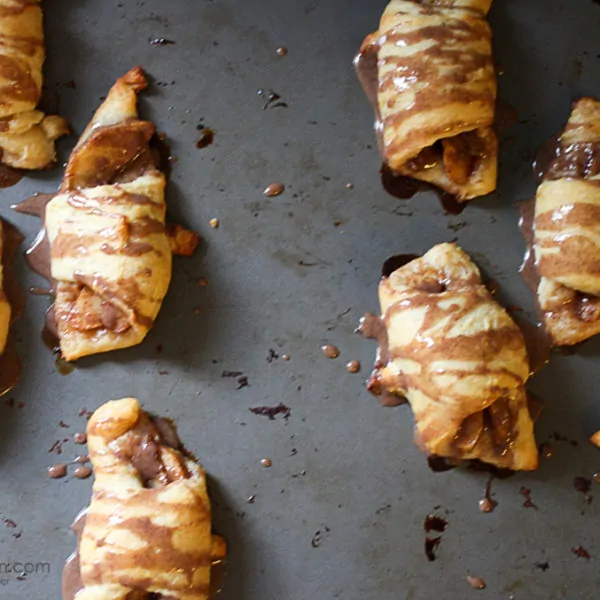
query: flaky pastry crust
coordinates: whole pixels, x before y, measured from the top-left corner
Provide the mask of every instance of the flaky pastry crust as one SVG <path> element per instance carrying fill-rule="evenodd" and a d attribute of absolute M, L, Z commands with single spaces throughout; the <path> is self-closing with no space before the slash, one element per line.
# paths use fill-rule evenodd
<path fill-rule="evenodd" d="M 382 279 L 379 289 L 381 312 L 379 356 L 368 385 L 375 394 L 392 393 L 407 398 L 414 413 L 416 441 L 428 455 L 456 461 L 479 460 L 497 467 L 515 470 L 531 470 L 538 466 L 538 456 L 525 388 L 529 373 L 529 363 L 524 339 L 519 328 L 482 283 L 479 271 L 462 250 L 453 244 L 441 244 Z"/>
<path fill-rule="evenodd" d="M 55 283 L 56 298 L 54 312 L 61 353 L 67 361 L 88 355 L 129 347 L 140 343 L 153 325 L 170 284 L 172 268 L 172 255 L 182 250 L 189 256 L 198 244 L 198 235 L 181 228 L 174 229 L 179 239 L 173 242 L 165 224 L 165 176 L 156 165 L 156 159 L 149 143 L 155 132 L 154 124 L 138 119 L 136 94 L 147 86 L 146 78 L 140 68 L 135 68 L 118 80 L 82 135 L 68 162 L 60 191 L 45 207 L 45 225 L 50 247 L 51 276 Z"/>
<path fill-rule="evenodd" d="M 572 113 L 565 129 L 556 143 L 553 159 L 547 167 L 536 194 L 533 230 L 533 246 L 537 271 L 540 277 L 537 294 L 547 330 L 555 345 L 573 345 L 600 333 L 600 101 L 590 98 L 584 98 L 574 104 Z"/>
<path fill-rule="evenodd" d="M 59 116 L 47 116 L 36 108 L 40 100 L 42 85 L 42 69 L 45 58 L 42 12 L 39 2 L 35 0 L 0 0 L 0 138 L 1 162 L 12 167 L 24 169 L 44 169 L 53 165 L 56 159 L 54 141 L 69 132 L 66 122 Z"/>
<path fill-rule="evenodd" d="M 87 428 L 90 457 L 95 473 L 92 501 L 88 509 L 79 547 L 79 558 L 83 588 L 76 596 L 76 600 L 123 600 L 132 598 L 163 597 L 175 600 L 207 600 L 209 595 L 211 563 L 225 557 L 225 542 L 211 533 L 211 508 L 204 470 L 179 444 L 160 422 L 145 413 L 136 399 L 127 398 L 105 404 L 94 413 Z"/>
<path fill-rule="evenodd" d="M 417 2 L 409 0 L 392 0 L 384 11 L 378 31 L 367 37 L 358 56 L 371 52 L 377 52 L 377 91 L 378 127 L 381 138 L 380 146 L 386 163 L 397 173 L 430 183 L 456 196 L 460 202 L 490 193 L 497 185 L 497 139 L 493 127 L 497 86 L 492 56 L 491 29 L 485 18 L 492 1 L 445 1 Z"/>

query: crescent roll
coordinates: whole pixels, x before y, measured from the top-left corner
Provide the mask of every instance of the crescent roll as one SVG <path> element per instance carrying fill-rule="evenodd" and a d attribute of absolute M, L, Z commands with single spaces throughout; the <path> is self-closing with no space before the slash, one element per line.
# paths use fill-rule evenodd
<path fill-rule="evenodd" d="M 404 265 L 382 279 L 379 288 L 381 315 L 374 324 L 363 323 L 363 331 L 368 326 L 379 340 L 379 354 L 367 387 L 375 394 L 392 393 L 408 399 L 414 414 L 416 443 L 431 457 L 440 457 L 450 461 L 479 460 L 497 467 L 515 470 L 532 470 L 538 466 L 538 456 L 525 386 L 530 373 L 528 357 L 523 336 L 519 328 L 482 283 L 479 271 L 462 250 L 453 244 L 440 244 L 423 256 Z"/>
<path fill-rule="evenodd" d="M 136 67 L 118 80 L 84 132 L 69 159 L 60 191 L 40 211 L 44 221 L 50 268 L 46 274 L 52 280 L 55 294 L 53 320 L 63 357 L 69 361 L 88 355 L 134 346 L 142 341 L 154 323 L 170 284 L 173 254 L 192 254 L 199 240 L 198 235 L 179 227 L 166 227 L 165 176 L 159 169 L 149 143 L 155 132 L 154 124 L 138 119 L 136 94 L 147 86 L 146 79 L 141 69 Z M 40 201 L 35 197 L 19 206 L 22 212 L 35 212 L 29 205 Z M 44 244 L 37 243 L 37 251 L 44 251 Z"/>
<path fill-rule="evenodd" d="M 430 183 L 452 194 L 461 202 L 492 192 L 496 188 L 498 144 L 493 127 L 497 89 L 496 75 L 492 58 L 491 29 L 486 19 L 492 0 L 432 0 L 428 1 L 392 0 L 384 11 L 378 30 L 366 38 L 355 61 L 364 86 L 371 89 L 373 77 L 361 72 L 363 68 L 370 69 L 367 57 L 376 54 L 377 75 L 375 81 L 376 90 L 366 90 L 368 95 L 375 101 L 380 148 L 385 162 L 395 173 Z"/>
<path fill-rule="evenodd" d="M 211 509 L 204 470 L 182 446 L 171 423 L 151 416 L 144 412 L 136 399 L 127 398 L 102 405 L 92 416 L 87 427 L 89 451 L 95 474 L 92 500 L 87 512 L 76 555 L 69 560 L 64 575 L 64 582 L 75 580 L 67 569 L 78 569 L 80 577 L 75 590 L 66 584 L 63 589 L 63 600 L 124 600 L 161 597 L 176 600 L 209 600 L 211 563 L 225 559 L 225 541 L 211 533 Z"/>
<path fill-rule="evenodd" d="M 566 127 L 556 143 L 552 159 L 546 169 L 536 194 L 533 230 L 533 246 L 537 271 L 540 278 L 537 294 L 547 331 L 556 346 L 576 344 L 600 332 L 600 101 L 590 98 L 585 98 L 575 103 Z"/>
<path fill-rule="evenodd" d="M 17 283 L 13 273 L 13 262 L 15 254 L 23 238 L 16 228 L 3 219 L 0 219 L 0 396 L 8 392 L 19 380 L 21 373 L 21 364 L 13 345 L 10 341 L 10 328 L 12 324 L 21 314 L 24 306 L 22 289 Z"/>
<path fill-rule="evenodd" d="M 43 169 L 52 166 L 56 159 L 54 140 L 69 132 L 66 122 L 59 116 L 47 116 L 36 108 L 40 100 L 42 85 L 42 69 L 45 57 L 42 11 L 38 0 L 0 0 L 0 138 L 1 162 L 12 167 L 26 169 Z"/>
<path fill-rule="evenodd" d="M 5 251 L 5 230 L 4 221 L 0 218 L 0 255 L 3 259 L 0 263 L 0 357 L 4 352 L 8 339 L 9 329 L 11 322 L 12 308 L 5 292 L 4 283 L 4 265 L 6 256 Z"/>

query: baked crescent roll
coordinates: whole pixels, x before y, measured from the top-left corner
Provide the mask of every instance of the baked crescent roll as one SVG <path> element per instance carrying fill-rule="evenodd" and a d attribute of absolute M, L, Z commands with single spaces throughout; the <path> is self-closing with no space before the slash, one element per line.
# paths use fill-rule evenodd
<path fill-rule="evenodd" d="M 0 396 L 9 391 L 19 380 L 21 373 L 21 364 L 15 349 L 10 340 L 10 328 L 12 324 L 20 315 L 24 307 L 23 291 L 18 284 L 13 273 L 13 262 L 15 254 L 23 239 L 18 230 L 4 219 L 0 219 Z"/>
<path fill-rule="evenodd" d="M 500 468 L 531 470 L 538 466 L 538 455 L 525 387 L 530 372 L 528 357 L 523 336 L 519 328 L 482 283 L 479 271 L 462 250 L 453 244 L 440 244 L 421 257 L 406 264 L 382 279 L 379 288 L 381 317 L 376 319 L 374 336 L 379 339 L 379 355 L 367 387 L 375 394 L 390 393 L 407 398 L 414 413 L 416 442 L 428 455 L 456 461 L 476 459 Z M 362 330 L 372 329 L 374 324 L 365 322 Z"/>
<path fill-rule="evenodd" d="M 49 250 L 50 274 L 55 292 L 54 321 L 61 352 L 66 360 L 74 360 L 83 356 L 133 346 L 141 342 L 153 325 L 170 284 L 173 254 L 192 254 L 199 240 L 197 234 L 178 228 L 169 231 L 165 224 L 165 176 L 159 169 L 149 143 L 155 132 L 154 124 L 138 119 L 136 94 L 148 85 L 141 69 L 136 67 L 118 80 L 84 132 L 69 159 L 60 192 L 48 201 L 42 213 Z M 19 211 L 28 212 L 28 202 L 37 201 L 35 197 L 19 206 Z"/>
<path fill-rule="evenodd" d="M 600 101 L 590 98 L 585 98 L 575 103 L 568 124 L 554 147 L 553 157 L 546 169 L 536 195 L 533 229 L 533 247 L 539 276 L 538 301 L 543 312 L 546 328 L 555 345 L 574 345 L 600 332 Z"/>
<path fill-rule="evenodd" d="M 2 260 L 0 263 L 0 357 L 5 349 L 7 343 L 12 311 L 11 306 L 4 289 L 4 261 L 5 255 L 4 251 L 5 247 L 4 222 L 0 218 L 0 256 L 2 256 Z"/>
<path fill-rule="evenodd" d="M 492 56 L 491 29 L 486 19 L 492 0 L 441 0 L 429 1 L 392 0 L 384 11 L 378 31 L 367 37 L 355 62 L 360 73 L 362 59 L 371 53 L 377 54 L 376 93 L 366 90 L 375 101 L 378 117 L 377 127 L 384 160 L 395 173 L 430 183 L 454 195 L 460 202 L 490 193 L 495 189 L 497 177 L 497 139 L 493 128 L 497 84 Z M 370 80 L 363 74 L 361 78 L 364 84 Z"/>
<path fill-rule="evenodd" d="M 63 118 L 56 116 L 47 116 L 35 109 L 40 100 L 42 85 L 42 69 L 45 57 L 42 11 L 38 0 L 0 0 L 0 138 L 1 160 L 4 164 L 17 168 L 28 169 L 43 169 L 52 165 L 56 159 L 54 142 L 58 138 L 68 133 L 68 128 Z"/>
<path fill-rule="evenodd" d="M 80 590 L 63 590 L 64 600 L 125 600 L 161 597 L 176 600 L 208 600 L 212 563 L 225 558 L 225 541 L 211 533 L 211 508 L 204 470 L 181 445 L 172 424 L 150 416 L 142 410 L 137 399 L 127 398 L 102 405 L 92 416 L 87 427 L 89 451 L 95 474 L 92 500 L 86 515 L 79 545 Z"/>

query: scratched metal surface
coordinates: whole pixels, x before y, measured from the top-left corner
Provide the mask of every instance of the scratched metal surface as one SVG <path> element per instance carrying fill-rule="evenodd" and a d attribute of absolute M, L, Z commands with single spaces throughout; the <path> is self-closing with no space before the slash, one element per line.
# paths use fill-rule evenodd
<path fill-rule="evenodd" d="M 553 442 L 554 454 L 537 472 L 493 483 L 497 511 L 484 516 L 477 508 L 487 476 L 470 472 L 431 473 L 412 441 L 409 408 L 383 409 L 362 387 L 376 348 L 351 333 L 363 311 L 377 309 L 376 290 L 380 263 L 391 254 L 422 252 L 435 243 L 456 238 L 500 284 L 505 302 L 532 311 L 531 296 L 517 272 L 524 246 L 518 230 L 515 201 L 530 196 L 535 188 L 528 165 L 535 148 L 564 124 L 571 99 L 585 93 L 600 93 L 600 7 L 589 0 L 500 0 L 492 11 L 497 58 L 505 72 L 500 81 L 502 97 L 519 109 L 520 123 L 504 136 L 499 191 L 456 217 L 445 216 L 431 193 L 402 204 L 380 189 L 370 109 L 354 77 L 350 62 L 364 35 L 374 29 L 385 1 L 343 0 L 170 0 L 66 0 L 45 3 L 48 52 L 46 82 L 60 97 L 62 113 L 79 133 L 111 83 L 134 64 L 142 64 L 155 80 L 140 109 L 168 135 L 177 159 L 168 195 L 171 216 L 198 230 L 206 238 L 202 253 L 190 260 L 176 260 L 174 279 L 156 328 L 141 347 L 81 361 L 71 375 L 61 376 L 39 336 L 47 299 L 33 296 L 16 328 L 25 375 L 11 394 L 16 406 L 0 404 L 0 562 L 49 563 L 50 574 L 34 573 L 19 581 L 14 573 L 0 573 L 0 598 L 8 600 L 60 598 L 60 568 L 76 543 L 68 525 L 90 498 L 91 481 L 47 479 L 45 467 L 82 451 L 69 441 L 61 457 L 47 452 L 53 443 L 83 429 L 82 408 L 94 409 L 106 400 L 134 394 L 155 412 L 177 419 L 184 442 L 201 458 L 211 478 L 216 528 L 230 543 L 228 576 L 222 600 L 380 599 L 387 600 L 482 597 L 545 600 L 597 598 L 599 547 L 597 532 L 600 497 L 589 505 L 573 487 L 573 478 L 600 471 L 600 454 L 584 440 L 600 423 L 598 340 L 585 344 L 572 356 L 557 354 L 531 385 L 547 405 L 537 430 L 540 443 L 556 431 L 579 444 Z M 1 194 L 0 213 L 19 225 L 31 241 L 37 229 L 37 220 L 10 212 L 10 204 L 36 191 L 53 191 L 62 175 L 59 170 L 29 178 Z M 435 563 L 424 556 L 423 519 L 432 511 L 449 519 Z M 252 415 L 248 408 L 283 402 L 293 410 L 288 422 Z M 263 110 L 258 88 L 275 90 L 289 106 Z M 217 132 L 213 146 L 195 149 L 199 119 Z M 261 190 L 273 180 L 287 184 L 284 195 L 267 200 Z M 221 377 L 223 370 L 242 371 L 251 385 L 237 391 L 237 380 Z M 338 360 L 325 359 L 318 348 L 327 341 L 342 349 Z M 486 579 L 488 590 L 477 593 L 466 584 L 467 573 Z M 529 487 L 538 510 L 524 508 L 520 487 Z M 19 262 L 19 274 L 27 286 L 42 283 Z M 358 358 L 364 367 L 358 376 L 346 373 L 344 363 Z M 153 47 L 148 40 L 161 35 L 177 43 Z M 570 548 L 582 545 L 592 559 L 576 558 Z M 267 362 L 269 348 L 292 357 Z M 75 141 L 60 143 L 63 159 Z M 281 44 L 290 50 L 284 59 L 275 54 Z M 265 456 L 274 462 L 269 470 L 258 463 Z M 212 217 L 221 219 L 218 230 L 208 227 Z M 195 282 L 198 276 L 209 279 L 204 289 Z"/>

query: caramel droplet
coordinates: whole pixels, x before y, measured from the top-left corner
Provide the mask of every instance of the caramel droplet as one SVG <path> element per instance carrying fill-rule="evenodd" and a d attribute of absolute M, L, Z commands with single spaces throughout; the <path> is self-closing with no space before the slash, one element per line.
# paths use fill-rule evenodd
<path fill-rule="evenodd" d="M 284 46 L 279 46 L 276 51 L 277 55 L 281 57 L 285 57 L 287 55 L 288 51 L 286 47 Z"/>
<path fill-rule="evenodd" d="M 486 584 L 484 580 L 478 577 L 470 576 L 470 574 L 467 578 L 468 583 L 475 589 L 484 589 L 486 588 Z"/>
<path fill-rule="evenodd" d="M 479 501 L 479 508 L 481 512 L 485 513 L 489 513 L 494 511 L 496 504 L 489 498 L 484 498 Z"/>
<path fill-rule="evenodd" d="M 89 478 L 92 474 L 92 469 L 88 467 L 82 466 L 83 467 L 78 467 L 74 472 L 75 477 L 79 479 L 84 479 Z"/>
<path fill-rule="evenodd" d="M 73 439 L 76 444 L 78 444 L 82 445 L 87 443 L 87 438 L 86 434 L 82 432 L 79 432 L 75 434 Z"/>
<path fill-rule="evenodd" d="M 349 373 L 355 373 L 359 372 L 361 366 L 359 361 L 355 360 L 351 360 L 346 364 L 346 368 Z"/>
<path fill-rule="evenodd" d="M 272 466 L 272 462 L 271 459 L 267 458 L 263 458 L 260 462 L 262 466 L 266 468 L 270 468 Z"/>
<path fill-rule="evenodd" d="M 73 364 L 65 360 L 60 356 L 56 358 L 55 364 L 56 368 L 59 373 L 64 376 L 71 374 L 75 368 Z"/>
<path fill-rule="evenodd" d="M 545 458 L 551 458 L 553 454 L 553 449 L 551 445 L 547 443 L 542 443 L 539 450 L 541 455 Z"/>
<path fill-rule="evenodd" d="M 292 357 L 288 354 L 283 354 L 281 358 L 285 361 L 289 361 L 291 358 Z"/>
<path fill-rule="evenodd" d="M 281 195 L 285 190 L 285 186 L 281 183 L 276 182 L 268 185 L 264 190 L 263 194 L 268 197 L 275 197 Z"/>
<path fill-rule="evenodd" d="M 64 478 L 67 474 L 67 464 L 57 464 L 48 468 L 47 471 L 49 477 L 55 479 Z"/>
<path fill-rule="evenodd" d="M 349 181 L 346 185 L 346 188 L 349 189 L 349 190 L 354 188 L 354 184 L 350 182 Z"/>
<path fill-rule="evenodd" d="M 206 127 L 204 127 L 199 130 L 201 135 L 200 139 L 196 143 L 196 148 L 203 149 L 209 146 L 213 143 L 214 139 L 214 131 Z"/>
<path fill-rule="evenodd" d="M 212 218 L 209 222 L 210 226 L 213 228 L 218 228 L 220 223 L 218 218 Z"/>
<path fill-rule="evenodd" d="M 328 358 L 333 359 L 337 358 L 340 354 L 340 352 L 338 348 L 332 345 L 328 344 L 321 346 L 322 353 Z"/>

